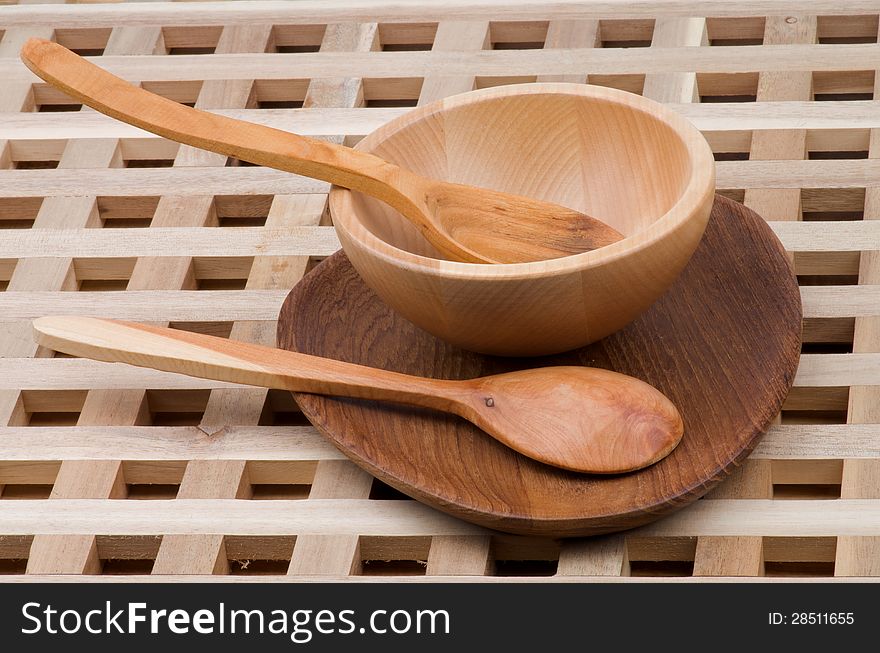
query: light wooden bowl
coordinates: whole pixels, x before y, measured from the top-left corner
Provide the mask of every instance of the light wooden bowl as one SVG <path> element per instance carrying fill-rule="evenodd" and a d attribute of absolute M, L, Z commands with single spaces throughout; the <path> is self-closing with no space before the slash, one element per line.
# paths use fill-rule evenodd
<path fill-rule="evenodd" d="M 620 241 L 593 251 L 545 261 L 498 265 L 453 262 L 443 259 L 412 225 L 380 201 L 340 187 L 331 188 L 330 209 L 342 246 L 357 271 L 387 304 L 423 329 L 462 348 L 489 354 L 527 356 L 561 352 L 589 344 L 625 326 L 654 302 L 680 274 L 702 236 L 714 198 L 714 158 L 702 134 L 685 119 L 660 104 L 631 93 L 589 85 L 556 83 L 511 85 L 464 93 L 411 111 L 368 135 L 357 146 L 424 175 L 553 201 L 603 220 L 626 236 Z"/>

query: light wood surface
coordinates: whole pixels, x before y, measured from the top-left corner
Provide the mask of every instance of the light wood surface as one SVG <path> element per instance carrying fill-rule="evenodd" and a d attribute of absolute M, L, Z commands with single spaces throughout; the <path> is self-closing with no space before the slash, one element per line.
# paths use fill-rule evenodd
<path fill-rule="evenodd" d="M 607 547 L 588 537 L 561 543 L 488 531 L 450 534 L 443 525 L 414 520 L 409 505 L 380 483 L 345 485 L 347 476 L 331 464 L 350 462 L 309 424 L 291 400 L 245 387 L 104 363 L 6 353 L 0 364 L 0 383 L 13 394 L 16 422 L 0 424 L 0 504 L 32 515 L 15 536 L 0 519 L 0 576 L 5 581 L 71 581 L 71 574 L 25 574 L 35 533 L 44 525 L 41 503 L 65 523 L 89 515 L 91 521 L 60 537 L 86 536 L 94 523 L 101 576 L 76 576 L 77 582 L 152 581 L 298 582 L 306 593 L 310 582 L 602 582 L 643 583 L 872 581 L 873 499 L 826 500 L 870 487 L 870 471 L 849 462 L 880 459 L 877 424 L 855 422 L 848 405 L 876 387 L 880 361 L 870 349 L 854 349 L 856 319 L 877 316 L 880 294 L 859 266 L 878 241 L 864 192 L 880 175 L 871 153 L 871 131 L 880 126 L 875 100 L 876 2 L 781 2 L 570 0 L 559 2 L 369 2 L 309 0 L 297 3 L 194 3 L 26 4 L 0 9 L 0 222 L 0 288 L 24 259 L 72 258 L 71 290 L 34 289 L 0 293 L 0 329 L 47 314 L 81 314 L 138 321 L 177 322 L 183 328 L 269 344 L 281 304 L 295 279 L 264 287 L 265 274 L 308 269 L 339 246 L 329 226 L 318 226 L 328 184 L 256 167 L 172 166 L 180 145 L 95 112 L 78 110 L 64 94 L 30 75 L 18 61 L 19 47 L 31 36 L 56 39 L 96 63 L 178 102 L 196 103 L 203 87 L 235 79 L 249 84 L 250 104 L 199 105 L 213 112 L 350 145 L 418 104 L 427 78 L 473 78 L 474 88 L 563 77 L 642 94 L 646 75 L 695 74 L 700 103 L 666 103 L 702 131 L 717 157 L 717 178 L 724 195 L 743 202 L 744 189 L 799 188 L 804 221 L 768 222 L 794 260 L 804 309 L 802 364 L 777 425 L 772 423 L 748 460 L 768 462 L 774 500 L 730 499 L 711 492 L 695 505 L 694 522 L 655 534 L 621 533 Z M 150 511 L 170 505 L 190 460 L 244 460 L 255 498 L 228 500 L 239 511 L 224 519 L 225 507 L 203 497 L 174 533 L 204 539 L 205 547 L 178 548 L 177 572 L 150 577 L 167 522 L 154 519 Z M 346 525 L 316 537 L 358 542 L 358 563 L 345 572 L 305 546 L 311 521 L 299 521 L 282 535 L 279 496 L 305 504 L 318 468 L 328 463 L 319 485 L 340 485 L 336 493 L 322 499 L 320 524 Z M 64 461 L 119 461 L 131 498 L 47 506 L 52 489 Z M 730 537 L 760 540 L 764 577 L 695 576 L 698 539 Z M 141 389 L 145 412 L 136 426 L 79 420 L 87 393 L 94 390 Z M 190 258 L 196 287 L 155 286 L 150 290 L 124 289 L 138 258 L 154 260 L 149 275 L 162 276 L 163 256 Z M 808 160 L 749 160 L 753 138 L 762 132 L 805 130 Z M 754 102 L 762 72 L 809 72 L 815 99 Z M 102 228 L 32 229 L 37 213 L 62 215 L 83 193 L 95 195 Z M 769 16 L 815 15 L 818 43 L 763 45 Z M 489 42 L 484 49 L 433 51 L 440 22 L 487 22 Z M 160 196 L 203 197 L 198 208 L 216 206 L 220 227 L 203 224 L 193 208 L 176 225 L 150 226 Z M 324 50 L 326 24 L 376 25 L 374 51 L 353 54 Z M 705 16 L 710 45 L 651 46 L 659 22 Z M 271 25 L 267 52 L 222 53 L 218 39 L 227 25 Z M 55 169 L 70 144 L 88 149 L 105 139 L 118 140 L 124 168 L 72 168 L 74 147 Z M 121 27 L 161 32 L 165 50 L 116 57 L 107 41 Z M 312 85 L 355 78 L 360 84 L 338 84 L 338 98 L 359 96 L 361 104 L 325 106 L 304 103 Z M 376 501 L 398 529 L 389 535 L 350 521 Z M 191 574 L 197 560 L 218 553 L 216 534 L 231 561 L 226 575 Z M 147 534 L 125 534 L 131 523 L 107 512 L 131 501 Z M 201 424 L 210 404 L 230 404 L 229 413 L 211 408 L 211 423 Z M 225 534 L 239 516 L 248 534 Z M 70 571 L 84 559 L 78 554 L 62 560 Z M 21 329 L 21 344 L 34 347 L 28 330 Z M 278 511 L 255 525 L 266 506 Z M 294 556 L 301 574 L 286 575 Z"/>
<path fill-rule="evenodd" d="M 601 369 L 564 366 L 532 369 L 465 381 L 420 378 L 258 345 L 232 342 L 216 337 L 139 324 L 84 317 L 43 317 L 34 321 L 35 338 L 42 346 L 72 355 L 269 388 L 402 403 L 453 413 L 470 421 L 492 437 L 523 454 L 543 462 L 574 471 L 613 474 L 631 471 L 653 464 L 668 454 L 681 440 L 683 425 L 675 406 L 657 390 L 637 379 Z"/>
<path fill-rule="evenodd" d="M 512 263 L 552 258 L 600 248 L 620 240 L 621 234 L 604 223 L 572 209 L 533 198 L 424 177 L 368 153 L 253 124 L 186 107 L 132 85 L 91 64 L 64 47 L 43 39 L 31 39 L 22 47 L 21 57 L 30 69 L 57 88 L 101 112 L 176 141 L 265 166 L 318 179 L 367 194 L 391 206 L 416 227 L 419 233 L 445 257 L 470 263 Z"/>

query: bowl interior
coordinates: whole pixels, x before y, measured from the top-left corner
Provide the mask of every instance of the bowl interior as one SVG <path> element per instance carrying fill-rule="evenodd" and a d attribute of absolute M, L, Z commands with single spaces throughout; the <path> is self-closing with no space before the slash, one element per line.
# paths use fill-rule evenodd
<path fill-rule="evenodd" d="M 381 132 L 367 142 L 373 153 L 425 176 L 539 198 L 573 208 L 606 222 L 628 237 L 639 232 L 668 212 L 684 193 L 692 171 L 687 147 L 677 131 L 658 116 L 613 97 L 551 92 L 538 94 L 495 96 L 427 113 L 417 120 Z M 424 256 L 443 258 L 401 215 L 383 203 L 353 191 L 351 217 L 377 237 L 395 247 Z"/>

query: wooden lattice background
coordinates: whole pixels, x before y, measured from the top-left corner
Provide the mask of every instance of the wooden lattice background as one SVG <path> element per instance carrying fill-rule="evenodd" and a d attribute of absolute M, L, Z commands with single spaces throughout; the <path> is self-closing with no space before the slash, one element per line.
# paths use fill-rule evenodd
<path fill-rule="evenodd" d="M 0 351 L 0 575 L 233 575 L 239 577 L 537 577 L 552 580 L 591 577 L 787 577 L 880 576 L 880 257 L 880 105 L 875 100 L 880 62 L 877 7 L 862 1 L 665 2 L 660 16 L 650 2 L 597 1 L 541 3 L 512 0 L 474 3 L 303 0 L 299 2 L 28 5 L 0 7 Z M 519 537 L 485 531 L 426 508 L 370 478 L 323 441 L 286 395 L 61 357 L 34 347 L 29 320 L 44 314 L 81 313 L 169 324 L 179 328 L 274 345 L 275 318 L 288 289 L 338 244 L 325 210 L 326 184 L 251 166 L 153 137 L 85 109 L 33 77 L 16 59 L 20 45 L 31 35 L 52 38 L 144 87 L 181 102 L 348 144 L 412 106 L 476 87 L 543 80 L 586 82 L 626 89 L 668 103 L 703 130 L 716 153 L 718 190 L 763 214 L 795 258 L 805 312 L 803 354 L 794 387 L 768 436 L 736 474 L 699 502 L 642 530 L 597 539 L 561 541 Z"/>

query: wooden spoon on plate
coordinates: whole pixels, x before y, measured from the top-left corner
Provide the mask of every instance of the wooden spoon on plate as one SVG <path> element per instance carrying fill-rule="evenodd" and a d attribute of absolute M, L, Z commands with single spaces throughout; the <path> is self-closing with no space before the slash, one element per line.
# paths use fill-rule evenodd
<path fill-rule="evenodd" d="M 683 434 L 683 422 L 673 403 L 651 385 L 619 373 L 587 367 L 545 367 L 465 380 L 447 380 L 418 377 L 305 354 L 161 327 L 91 317 L 42 317 L 33 321 L 36 341 L 46 347 L 73 355 L 111 362 L 120 362 L 198 377 L 293 391 L 403 403 L 452 413 L 464 418 L 514 450 L 548 464 L 575 471 L 606 474 L 634 471 L 660 460 L 677 445 Z"/>
<path fill-rule="evenodd" d="M 39 77 L 96 110 L 169 139 L 265 166 L 319 179 L 372 196 L 390 205 L 419 228 L 426 239 L 445 255 L 456 261 L 480 263 L 514 263 L 560 257 L 605 246 L 624 238 L 619 232 L 601 221 L 557 204 L 487 189 L 425 178 L 376 156 L 347 147 L 304 137 L 296 134 L 191 108 L 134 86 L 91 63 L 57 43 L 31 37 L 21 49 L 21 60 Z M 479 251 L 487 233 L 505 246 L 492 248 L 493 256 Z"/>

